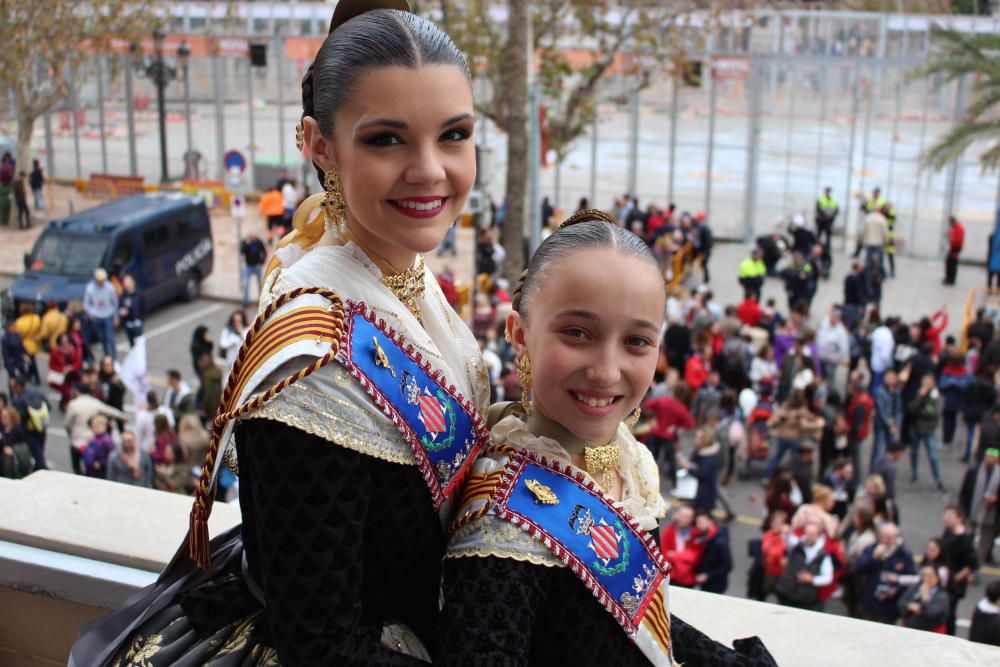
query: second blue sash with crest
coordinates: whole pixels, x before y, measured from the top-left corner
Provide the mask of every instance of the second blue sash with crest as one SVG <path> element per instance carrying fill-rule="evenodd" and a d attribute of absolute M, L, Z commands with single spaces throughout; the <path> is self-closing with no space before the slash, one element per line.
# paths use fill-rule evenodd
<path fill-rule="evenodd" d="M 527 530 L 572 569 L 599 601 L 616 619 L 630 637 L 635 639 L 647 611 L 669 571 L 669 566 L 650 537 L 623 511 L 579 471 L 522 451 L 514 455 L 504 470 L 502 479 L 494 491 L 492 499 L 494 514 Z"/>

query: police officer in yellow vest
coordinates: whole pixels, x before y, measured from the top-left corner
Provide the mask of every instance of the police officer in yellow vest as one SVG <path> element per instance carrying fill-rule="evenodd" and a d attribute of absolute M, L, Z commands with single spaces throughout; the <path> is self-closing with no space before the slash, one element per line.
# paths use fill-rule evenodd
<path fill-rule="evenodd" d="M 862 203 L 861 208 L 862 212 L 866 214 L 883 208 L 889 203 L 880 193 L 880 188 L 877 187 L 873 189 L 871 197 L 867 199 Z"/>
<path fill-rule="evenodd" d="M 839 213 L 839 205 L 836 199 L 831 193 L 832 190 L 830 186 L 824 188 L 823 194 L 818 198 L 816 203 L 815 222 L 817 230 L 817 241 L 823 245 L 825 249 L 829 249 L 833 226 L 836 218 Z"/>
<path fill-rule="evenodd" d="M 745 259 L 739 264 L 738 278 L 739 282 L 744 288 L 746 297 L 752 296 L 759 301 L 762 287 L 767 271 L 766 265 L 763 260 L 763 251 L 759 248 L 754 248 L 751 257 Z"/>

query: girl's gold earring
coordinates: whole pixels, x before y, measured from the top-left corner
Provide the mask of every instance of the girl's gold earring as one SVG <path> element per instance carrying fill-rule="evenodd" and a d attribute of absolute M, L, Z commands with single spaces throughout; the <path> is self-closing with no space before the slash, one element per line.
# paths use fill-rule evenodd
<path fill-rule="evenodd" d="M 324 211 L 326 229 L 331 229 L 334 224 L 342 237 L 347 233 L 346 213 L 347 209 L 346 201 L 343 190 L 342 180 L 337 169 L 332 167 L 324 173 L 323 187 L 326 192 L 321 205 Z"/>
<path fill-rule="evenodd" d="M 526 415 L 531 414 L 531 408 L 530 393 L 532 381 L 531 368 L 531 362 L 526 352 L 519 361 L 517 369 L 517 373 L 521 387 L 521 401 L 522 407 Z"/>
<path fill-rule="evenodd" d="M 641 417 L 642 411 L 640 406 L 636 406 L 636 408 L 628 419 L 627 424 L 629 427 L 631 429 L 635 427 Z"/>

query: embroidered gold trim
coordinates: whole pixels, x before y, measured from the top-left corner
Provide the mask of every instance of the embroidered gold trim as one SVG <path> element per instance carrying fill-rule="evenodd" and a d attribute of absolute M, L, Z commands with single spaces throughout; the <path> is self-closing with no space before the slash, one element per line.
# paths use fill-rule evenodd
<path fill-rule="evenodd" d="M 452 535 L 446 557 L 459 556 L 493 556 L 524 561 L 542 565 L 555 566 L 564 565 L 542 542 L 515 525 L 492 515 L 488 514 L 471 520 L 457 528 Z M 466 508 L 459 509 L 459 515 Z"/>
<path fill-rule="evenodd" d="M 449 550 L 445 555 L 445 559 L 451 559 L 467 557 L 494 557 L 508 559 L 548 567 L 567 567 L 563 562 L 550 556 L 545 556 L 505 549 L 497 547 L 476 546 Z"/>
<path fill-rule="evenodd" d="M 301 402 L 295 401 L 293 396 L 287 396 L 286 400 L 269 403 L 249 415 L 250 418 L 263 418 L 284 423 L 348 449 L 389 462 L 406 465 L 417 465 L 412 451 L 393 426 L 393 431 L 384 433 L 359 426 L 357 422 Z M 324 397 L 327 401 L 332 401 L 331 397 Z M 314 390 L 305 389 L 317 394 Z"/>

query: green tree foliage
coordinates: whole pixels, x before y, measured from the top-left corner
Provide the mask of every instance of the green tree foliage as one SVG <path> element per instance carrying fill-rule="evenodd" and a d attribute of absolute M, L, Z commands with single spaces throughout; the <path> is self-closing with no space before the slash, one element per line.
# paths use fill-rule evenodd
<path fill-rule="evenodd" d="M 983 172 L 1000 168 L 1000 34 L 988 33 L 965 33 L 933 26 L 932 37 L 935 47 L 930 61 L 912 74 L 914 78 L 938 77 L 947 82 L 966 76 L 972 77 L 970 101 L 962 120 L 922 155 L 923 165 L 938 171 L 959 157 L 975 144 L 982 144 L 984 149 L 979 158 Z"/>
<path fill-rule="evenodd" d="M 154 13 L 152 0 L 0 0 L 0 89 L 9 92 L 18 122 L 18 165 L 27 165 L 31 138 L 35 121 L 66 98 L 69 93 L 69 81 L 75 77 L 86 57 L 81 51 L 82 44 L 88 43 L 100 47 L 116 37 L 132 41 L 151 33 L 158 20 Z"/>

